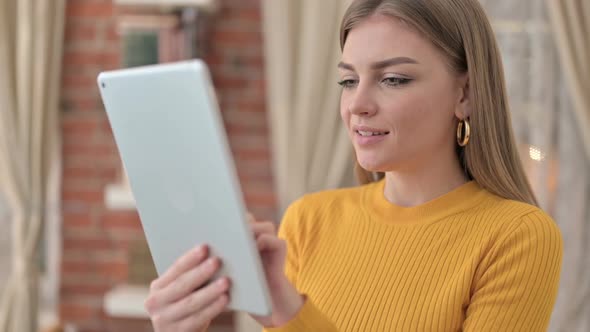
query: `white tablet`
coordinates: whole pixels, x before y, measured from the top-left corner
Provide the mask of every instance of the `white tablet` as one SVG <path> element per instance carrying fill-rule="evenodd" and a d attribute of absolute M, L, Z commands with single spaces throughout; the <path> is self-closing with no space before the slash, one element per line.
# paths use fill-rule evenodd
<path fill-rule="evenodd" d="M 178 257 L 200 244 L 209 244 L 212 254 L 221 258 L 223 267 L 217 276 L 229 276 L 232 281 L 229 308 L 259 315 L 270 315 L 270 297 L 261 261 L 251 229 L 246 218 L 245 206 L 207 66 L 200 60 L 158 65 L 104 72 L 98 76 L 98 85 L 119 152 L 128 176 L 141 221 L 158 275 L 165 272 Z"/>

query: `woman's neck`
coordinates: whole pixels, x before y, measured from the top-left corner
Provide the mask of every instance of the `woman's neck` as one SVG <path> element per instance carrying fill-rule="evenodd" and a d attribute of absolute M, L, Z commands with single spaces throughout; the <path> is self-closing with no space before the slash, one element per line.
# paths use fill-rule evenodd
<path fill-rule="evenodd" d="M 464 173 L 457 159 L 453 159 L 445 162 L 433 160 L 431 163 L 421 163 L 424 165 L 429 165 L 421 168 L 414 168 L 410 171 L 396 171 L 386 172 L 384 194 L 388 201 L 397 205 L 408 207 L 417 206 L 425 203 L 443 195 L 455 189 L 469 181 L 468 177 Z"/>

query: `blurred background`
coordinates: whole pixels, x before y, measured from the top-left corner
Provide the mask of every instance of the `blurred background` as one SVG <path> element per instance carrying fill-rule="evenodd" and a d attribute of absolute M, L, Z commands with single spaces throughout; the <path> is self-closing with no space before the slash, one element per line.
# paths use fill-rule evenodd
<path fill-rule="evenodd" d="M 338 35 L 339 21 L 350 0 L 0 0 L 0 254 L 0 331 L 153 331 L 142 305 L 155 273 L 131 193 L 95 83 L 100 71 L 202 57 L 209 64 L 248 209 L 261 219 L 279 220 L 286 205 L 307 191 L 353 185 L 351 148 L 339 122 L 336 64 L 339 60 Z M 590 331 L 590 169 L 590 3 L 586 0 L 481 0 L 492 22 L 503 56 L 512 112 L 512 120 L 525 166 L 541 205 L 559 224 L 566 243 L 559 296 L 551 323 L 550 331 Z M 228 312 L 217 318 L 209 331 L 260 331 L 245 315 Z"/>

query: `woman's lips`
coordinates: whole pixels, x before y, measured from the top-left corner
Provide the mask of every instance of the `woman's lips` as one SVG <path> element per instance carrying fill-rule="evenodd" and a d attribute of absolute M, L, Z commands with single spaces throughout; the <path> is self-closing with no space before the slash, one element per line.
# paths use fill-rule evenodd
<path fill-rule="evenodd" d="M 380 142 L 386 139 L 389 134 L 389 131 L 369 130 L 360 130 L 356 129 L 354 132 L 354 140 L 357 145 L 362 146 L 367 146 L 375 144 Z"/>

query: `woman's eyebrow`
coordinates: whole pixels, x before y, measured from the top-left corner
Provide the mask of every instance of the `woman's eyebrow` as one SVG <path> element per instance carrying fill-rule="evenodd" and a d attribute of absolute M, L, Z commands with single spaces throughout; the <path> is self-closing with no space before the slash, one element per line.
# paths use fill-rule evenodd
<path fill-rule="evenodd" d="M 375 70 L 397 65 L 402 64 L 417 64 L 419 63 L 415 60 L 411 58 L 407 57 L 397 57 L 385 60 L 374 63 L 370 67 Z"/>
<path fill-rule="evenodd" d="M 376 70 L 384 68 L 401 64 L 418 64 L 417 60 L 407 57 L 396 57 L 376 62 L 371 65 L 371 69 Z M 342 62 L 339 62 L 337 67 L 347 70 L 354 71 L 354 66 L 350 64 Z"/>
<path fill-rule="evenodd" d="M 351 65 L 343 62 L 339 62 L 337 66 L 339 68 L 347 70 L 354 71 L 354 66 Z"/>

